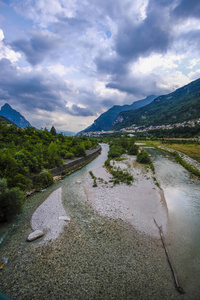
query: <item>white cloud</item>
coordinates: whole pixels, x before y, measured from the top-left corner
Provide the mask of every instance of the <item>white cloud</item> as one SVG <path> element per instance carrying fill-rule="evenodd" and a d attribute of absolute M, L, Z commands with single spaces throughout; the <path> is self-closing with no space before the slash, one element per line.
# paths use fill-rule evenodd
<path fill-rule="evenodd" d="M 158 83 L 158 87 L 161 89 L 166 90 L 171 90 L 171 92 L 187 84 L 191 81 L 190 78 L 185 75 L 179 71 L 174 72 L 174 71 L 170 72 L 167 72 L 163 75 L 165 76 L 160 77 L 160 79 Z"/>
<path fill-rule="evenodd" d="M 4 39 L 4 33 L 2 29 L 0 29 L 0 59 L 4 58 L 8 59 L 13 63 L 18 61 L 21 56 L 22 55 L 18 52 L 16 52 L 10 49 L 10 47 L 6 46 L 3 41 Z"/>
<path fill-rule="evenodd" d="M 156 69 L 167 70 L 174 69 L 178 67 L 184 58 L 184 56 L 183 54 L 179 55 L 175 55 L 173 52 L 164 55 L 160 54 L 155 54 L 148 57 L 140 57 L 137 62 L 135 62 L 131 65 L 130 69 L 134 71 L 135 73 L 135 70 L 144 74 L 146 74 L 152 72 Z"/>
<path fill-rule="evenodd" d="M 52 65 L 51 65 L 47 67 L 48 71 L 49 71 L 54 74 L 56 74 L 60 76 L 63 76 L 69 73 L 77 72 L 76 71 L 76 70 L 73 66 L 69 67 L 67 67 L 59 63 L 56 64 Z"/>
<path fill-rule="evenodd" d="M 76 0 L 48 0 L 48 2 L 45 0 L 38 0 L 36 1 L 32 0 L 29 0 L 25 1 L 15 1 L 13 2 L 13 6 L 18 13 L 29 19 L 35 21 L 33 22 L 44 28 L 46 28 L 47 27 L 49 23 L 56 22 L 57 20 L 57 15 L 61 15 L 65 17 L 71 18 L 75 16 L 76 12 Z"/>

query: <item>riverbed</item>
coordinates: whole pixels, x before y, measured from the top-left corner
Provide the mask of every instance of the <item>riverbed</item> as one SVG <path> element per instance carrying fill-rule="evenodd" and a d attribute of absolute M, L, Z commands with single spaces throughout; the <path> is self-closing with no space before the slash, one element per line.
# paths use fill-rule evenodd
<path fill-rule="evenodd" d="M 103 144 L 101 155 L 85 167 L 67 177 L 61 182 L 29 198 L 23 215 L 18 217 L 15 222 L 5 229 L 1 229 L 2 237 L 0 252 L 0 258 L 6 259 L 6 266 L 1 271 L 0 289 L 13 299 L 118 299 L 190 299 L 197 300 L 198 293 L 181 274 L 180 278 L 183 288 L 187 287 L 185 295 L 181 295 L 176 291 L 173 280 L 160 239 L 151 232 L 146 232 L 130 222 L 130 218 L 122 220 L 119 210 L 116 216 L 103 214 L 94 207 L 85 190 L 91 179 L 88 174 L 90 170 L 97 170 L 99 178 L 103 176 L 99 171 L 107 156 L 108 147 Z M 41 203 L 50 196 L 52 192 L 62 186 L 62 201 L 65 209 L 70 218 L 70 222 L 64 229 L 57 239 L 41 245 L 42 238 L 29 244 L 26 240 L 28 234 L 32 231 L 30 221 L 34 212 Z M 173 243 L 174 227 L 170 225 L 170 229 L 167 236 L 167 242 Z M 105 187 L 108 193 L 116 187 Z M 174 252 L 179 251 L 178 247 L 174 246 Z M 137 189 L 137 179 L 134 183 Z M 145 221 L 140 223 L 144 225 Z"/>

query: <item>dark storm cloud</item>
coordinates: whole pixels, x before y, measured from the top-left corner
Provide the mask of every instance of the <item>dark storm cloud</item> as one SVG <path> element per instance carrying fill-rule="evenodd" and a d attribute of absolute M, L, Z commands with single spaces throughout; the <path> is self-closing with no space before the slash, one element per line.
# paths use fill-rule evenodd
<path fill-rule="evenodd" d="M 102 112 L 102 105 L 101 101 L 94 101 L 95 97 L 95 94 L 84 90 L 79 90 L 78 99 L 76 99 L 77 95 L 73 95 L 73 92 L 67 84 L 59 77 L 57 78 L 47 73 L 23 72 L 14 67 L 10 61 L 4 58 L 0 60 L 0 100 L 7 100 L 10 104 L 21 105 L 28 111 L 33 111 L 39 108 L 40 109 L 51 112 L 56 111 L 62 111 L 74 116 L 96 116 L 98 112 Z M 70 107 L 66 107 L 68 97 L 73 98 L 74 102 L 79 101 L 84 104 L 84 108 L 75 103 Z M 106 102 L 103 104 L 103 108 L 107 102 Z"/>
<path fill-rule="evenodd" d="M 167 50 L 170 45 L 171 40 L 170 23 L 168 17 L 168 8 L 165 1 L 160 1 L 150 0 L 147 9 L 146 14 L 146 18 L 139 23 L 135 23 L 132 19 L 128 18 L 124 19 L 123 23 L 118 32 L 116 40 L 116 50 L 119 55 L 128 59 L 137 59 L 138 57 L 147 56 L 153 53 L 162 53 Z"/>
<path fill-rule="evenodd" d="M 1 99 L 7 99 L 13 102 L 20 103 L 28 110 L 39 108 L 48 111 L 52 111 L 65 108 L 65 102 L 61 95 L 62 93 L 69 94 L 70 94 L 70 90 L 66 84 L 62 79 L 57 79 L 48 75 L 43 75 L 40 73 L 25 73 L 20 71 L 14 67 L 8 59 L 2 59 L 0 62 L 0 91 Z"/>
<path fill-rule="evenodd" d="M 128 61 L 124 59 L 119 57 L 119 56 L 115 58 L 105 58 L 101 56 L 97 56 L 99 57 L 96 57 L 95 61 L 98 71 L 102 73 L 120 75 L 126 73 L 126 61 Z"/>
<path fill-rule="evenodd" d="M 140 57 L 141 56 L 147 56 L 152 53 L 161 53 L 167 49 L 169 45 L 170 39 L 170 35 L 169 31 L 161 27 L 155 22 L 154 18 L 148 18 L 147 20 L 138 26 L 133 26 L 128 20 L 120 30 L 116 42 L 116 49 L 118 54 L 122 57 L 126 57 L 131 59 Z"/>
<path fill-rule="evenodd" d="M 200 1 L 198 0 L 183 0 L 181 1 L 180 1 L 179 5 L 175 8 L 173 12 L 174 16 L 182 19 L 185 18 L 192 17 L 196 18 L 200 18 Z"/>
<path fill-rule="evenodd" d="M 170 7 L 173 1 L 168 1 L 164 0 L 160 1 L 150 0 L 146 10 L 146 17 L 138 22 L 135 22 L 134 17 L 131 18 L 129 14 L 124 14 L 123 18 L 119 18 L 118 30 L 114 42 L 115 55 L 112 57 L 107 57 L 100 54 L 95 60 L 98 71 L 111 75 L 111 81 L 105 86 L 108 88 L 116 89 L 123 92 L 127 92 L 129 94 L 141 93 L 141 89 L 147 93 L 152 90 L 156 85 L 153 78 L 151 78 L 149 83 L 144 82 L 140 83 L 140 78 L 135 78 L 132 82 L 130 75 L 130 63 L 136 62 L 141 57 L 146 57 L 156 53 L 166 53 L 171 46 L 173 38 L 171 29 L 173 25 L 170 21 Z M 138 81 L 140 85 L 137 85 Z"/>
<path fill-rule="evenodd" d="M 26 39 L 18 39 L 11 43 L 11 46 L 15 52 L 16 51 L 23 53 L 26 57 L 27 61 L 32 65 L 34 66 L 42 62 L 46 57 L 48 55 L 54 50 L 61 44 L 61 40 L 53 35 L 50 35 L 42 33 L 32 33 L 32 36 L 30 40 Z"/>
<path fill-rule="evenodd" d="M 75 104 L 73 104 L 72 107 L 68 108 L 70 107 L 66 107 L 65 110 L 68 114 L 75 116 L 85 116 L 83 117 L 93 116 L 94 114 L 91 110 L 87 108 L 83 108 Z"/>

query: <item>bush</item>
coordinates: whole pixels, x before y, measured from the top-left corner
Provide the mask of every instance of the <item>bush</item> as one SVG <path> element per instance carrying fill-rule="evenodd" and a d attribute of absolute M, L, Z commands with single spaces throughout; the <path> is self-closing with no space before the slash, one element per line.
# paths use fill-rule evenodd
<path fill-rule="evenodd" d="M 128 150 L 128 154 L 131 155 L 137 155 L 138 154 L 138 150 L 139 148 L 136 144 L 132 144 Z"/>
<path fill-rule="evenodd" d="M 142 151 L 137 154 L 137 162 L 144 164 L 149 164 L 151 163 L 151 159 L 148 153 L 143 149 Z"/>
<path fill-rule="evenodd" d="M 43 171 L 38 174 L 33 177 L 33 184 L 35 189 L 38 190 L 42 190 L 40 189 L 45 188 L 51 185 L 52 183 L 53 185 L 53 175 L 48 171 L 44 169 Z"/>
<path fill-rule="evenodd" d="M 18 188 L 14 187 L 16 188 L 9 189 L 7 188 L 7 184 L 6 179 L 2 178 L 4 179 L 0 179 L 0 222 L 4 222 L 10 220 L 15 215 L 22 212 L 24 200 L 25 197 L 23 192 Z"/>
<path fill-rule="evenodd" d="M 114 158 L 119 157 L 124 153 L 124 149 L 120 146 L 113 146 L 115 145 L 111 146 L 109 151 L 108 156 L 110 158 Z"/>

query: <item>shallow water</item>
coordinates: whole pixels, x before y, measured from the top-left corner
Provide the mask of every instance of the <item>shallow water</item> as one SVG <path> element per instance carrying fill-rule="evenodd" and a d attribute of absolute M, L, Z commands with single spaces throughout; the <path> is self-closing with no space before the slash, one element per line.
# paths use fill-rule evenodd
<path fill-rule="evenodd" d="M 156 177 L 164 192 L 168 208 L 170 224 L 169 232 L 167 237 L 168 245 L 171 254 L 179 276 L 180 282 L 185 290 L 190 290 L 193 294 L 195 299 L 200 299 L 200 280 L 199 282 L 200 274 L 200 181 L 197 180 L 187 171 L 171 157 L 164 153 L 155 149 L 148 149 L 148 151 L 152 156 L 153 161 L 156 173 Z"/>

